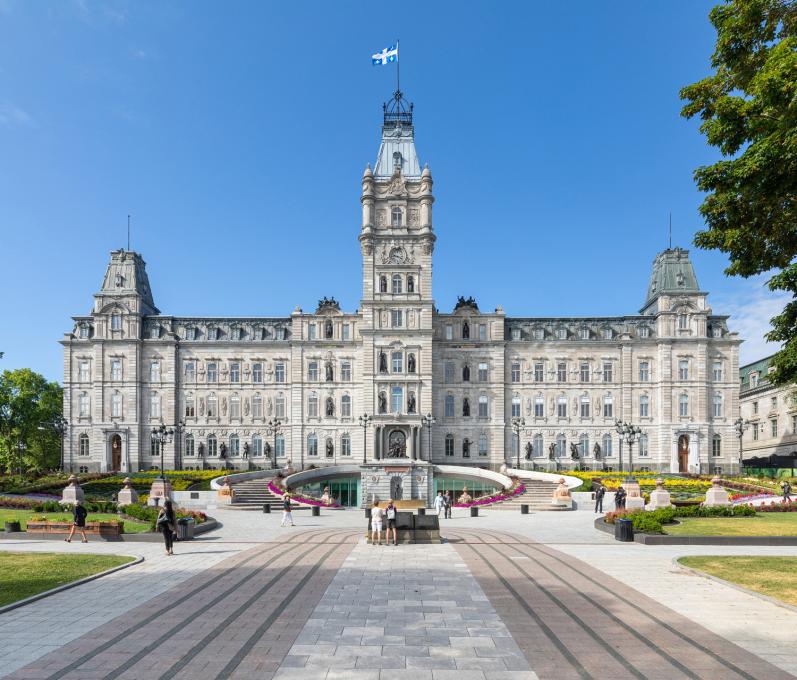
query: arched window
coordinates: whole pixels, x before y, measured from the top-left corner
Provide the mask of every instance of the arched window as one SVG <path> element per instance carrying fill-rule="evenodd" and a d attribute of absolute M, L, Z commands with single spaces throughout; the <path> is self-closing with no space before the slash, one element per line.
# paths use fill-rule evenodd
<path fill-rule="evenodd" d="M 567 453 L 567 445 L 566 436 L 563 434 L 558 434 L 556 440 L 556 457 L 565 457 Z"/>
<path fill-rule="evenodd" d="M 263 452 L 263 441 L 261 435 L 257 434 L 253 434 L 252 439 L 251 455 L 256 457 L 262 456 Z"/>
<path fill-rule="evenodd" d="M 407 292 L 409 293 L 413 293 L 415 292 L 414 287 L 414 278 L 412 275 L 408 275 L 407 278 Z"/>
<path fill-rule="evenodd" d="M 218 417 L 218 402 L 215 393 L 211 393 L 207 399 L 207 404 L 208 408 L 207 413 L 208 417 Z"/>
<path fill-rule="evenodd" d="M 318 445 L 317 436 L 313 433 L 308 435 L 307 441 L 308 455 L 314 457 L 318 455 Z"/>
<path fill-rule="evenodd" d="M 315 394 L 310 394 L 308 401 L 308 417 L 318 417 L 318 396 Z"/>
<path fill-rule="evenodd" d="M 602 453 L 604 457 L 611 457 L 613 454 L 613 442 L 612 438 L 610 434 L 604 434 L 602 441 Z"/>
<path fill-rule="evenodd" d="M 479 435 L 479 440 L 478 444 L 479 448 L 478 450 L 479 456 L 488 456 L 488 441 L 487 436 L 484 432 Z"/>
<path fill-rule="evenodd" d="M 351 397 L 348 395 L 343 395 L 341 399 L 341 417 L 351 417 Z"/>
<path fill-rule="evenodd" d="M 721 393 L 716 393 L 713 398 L 713 415 L 716 419 L 722 417 L 723 413 L 723 399 Z"/>
<path fill-rule="evenodd" d="M 579 454 L 583 460 L 589 454 L 589 434 L 584 433 L 580 436 L 579 445 Z"/>
<path fill-rule="evenodd" d="M 240 395 L 235 394 L 230 397 L 230 415 L 231 419 L 240 419 L 241 415 L 241 406 Z"/>
<path fill-rule="evenodd" d="M 79 437 L 79 455 L 84 456 L 90 455 L 90 442 L 88 434 L 82 433 Z"/>
<path fill-rule="evenodd" d="M 402 226 L 402 212 L 400 207 L 393 207 L 391 210 L 391 227 L 398 227 Z"/>
<path fill-rule="evenodd" d="M 184 445 L 184 452 L 185 456 L 189 457 L 193 457 L 195 454 L 195 445 L 194 436 L 190 434 L 185 436 Z"/>
<path fill-rule="evenodd" d="M 351 436 L 347 433 L 342 435 L 341 440 L 341 456 L 351 456 Z"/>
<path fill-rule="evenodd" d="M 391 287 L 391 292 L 395 294 L 402 293 L 402 282 L 401 275 L 397 274 L 392 275 Z"/>
<path fill-rule="evenodd" d="M 261 419 L 263 416 L 263 404 L 262 397 L 259 393 L 252 396 L 252 417 L 255 419 Z"/>
<path fill-rule="evenodd" d="M 681 394 L 679 397 L 679 417 L 688 417 L 689 413 L 689 398 L 687 394 Z"/>
<path fill-rule="evenodd" d="M 648 438 L 648 434 L 641 434 L 639 437 L 639 457 L 645 457 L 649 456 Z"/>
<path fill-rule="evenodd" d="M 236 457 L 240 455 L 240 443 L 239 438 L 237 434 L 231 434 L 229 437 L 229 455 Z"/>
<path fill-rule="evenodd" d="M 533 436 L 532 444 L 533 452 L 533 456 L 538 457 L 543 456 L 543 450 L 544 442 L 542 434 L 537 434 Z"/>
<path fill-rule="evenodd" d="M 462 415 L 466 417 L 470 417 L 470 407 L 469 398 L 465 397 L 464 399 L 463 397 L 462 410 Z"/>
<path fill-rule="evenodd" d="M 455 406 L 454 405 L 454 396 L 450 394 L 445 396 L 445 417 L 454 417 Z"/>
<path fill-rule="evenodd" d="M 208 456 L 213 457 L 217 456 L 217 440 L 216 435 L 212 434 L 208 436 L 207 443 Z"/>
<path fill-rule="evenodd" d="M 721 436 L 718 434 L 714 434 L 712 440 L 712 457 L 721 457 Z"/>
<path fill-rule="evenodd" d="M 445 456 L 454 456 L 454 439 L 453 435 L 449 433 L 445 438 Z"/>
<path fill-rule="evenodd" d="M 278 457 L 284 457 L 285 453 L 285 444 L 284 435 L 278 434 L 275 441 L 276 455 Z"/>

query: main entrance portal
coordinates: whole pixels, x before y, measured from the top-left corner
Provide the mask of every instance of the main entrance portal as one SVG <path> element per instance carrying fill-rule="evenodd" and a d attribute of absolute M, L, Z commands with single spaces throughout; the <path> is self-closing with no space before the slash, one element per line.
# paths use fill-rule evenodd
<path fill-rule="evenodd" d="M 681 435 L 678 440 L 678 456 L 679 472 L 688 472 L 689 448 L 689 435 Z"/>
<path fill-rule="evenodd" d="M 111 467 L 113 472 L 118 472 L 121 470 L 122 452 L 122 441 L 120 435 L 116 434 L 112 436 L 111 443 Z"/>

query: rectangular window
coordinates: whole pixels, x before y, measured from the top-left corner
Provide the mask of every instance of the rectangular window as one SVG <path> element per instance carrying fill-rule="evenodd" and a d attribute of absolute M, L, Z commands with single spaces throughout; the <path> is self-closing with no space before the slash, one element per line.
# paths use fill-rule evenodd
<path fill-rule="evenodd" d="M 397 373 L 399 374 L 403 372 L 403 352 L 392 352 L 391 356 L 392 370 L 393 373 Z"/>
<path fill-rule="evenodd" d="M 643 339 L 647 339 L 649 337 L 650 331 L 648 327 L 642 326 L 639 330 L 639 337 Z"/>
<path fill-rule="evenodd" d="M 156 360 L 152 360 L 150 364 L 150 382 L 160 382 L 161 378 L 161 366 L 160 361 Z"/>
<path fill-rule="evenodd" d="M 79 415 L 82 417 L 88 417 L 90 408 L 89 396 L 84 393 L 79 396 Z"/>
<path fill-rule="evenodd" d="M 755 442 L 759 439 L 759 432 L 758 423 L 753 423 L 752 426 L 752 437 Z"/>
<path fill-rule="evenodd" d="M 777 408 L 777 396 L 773 396 L 772 398 L 771 396 L 771 410 L 776 410 Z"/>
<path fill-rule="evenodd" d="M 347 361 L 341 363 L 341 381 L 348 382 L 352 380 L 351 363 Z"/>
<path fill-rule="evenodd" d="M 454 456 L 454 441 L 453 436 L 447 434 L 445 441 L 445 456 Z"/>
<path fill-rule="evenodd" d="M 195 405 L 193 396 L 187 395 L 185 402 L 185 417 L 195 417 Z"/>
<path fill-rule="evenodd" d="M 350 338 L 350 324 L 346 323 L 345 322 L 342 326 L 342 340 L 349 340 Z"/>
<path fill-rule="evenodd" d="M 308 417 L 314 418 L 318 418 L 318 397 L 312 394 L 308 400 Z"/>
<path fill-rule="evenodd" d="M 610 362 L 603 362 L 603 381 L 608 383 L 613 382 L 613 364 Z"/>
<path fill-rule="evenodd" d="M 489 414 L 488 411 L 488 398 L 485 396 L 480 396 L 478 404 L 478 416 L 481 418 L 487 418 Z"/>
<path fill-rule="evenodd" d="M 399 387 L 393 387 L 391 390 L 391 413 L 401 413 L 403 404 L 403 388 Z"/>
<path fill-rule="evenodd" d="M 85 324 L 84 324 L 80 326 L 79 335 L 80 339 L 87 339 L 89 336 L 89 326 Z"/>
<path fill-rule="evenodd" d="M 778 436 L 778 423 L 776 419 L 774 419 L 770 421 L 771 429 L 771 437 L 774 437 L 773 438 Z"/>
<path fill-rule="evenodd" d="M 236 396 L 232 396 L 230 400 L 230 419 L 240 419 L 241 415 L 241 406 L 240 397 Z"/>
<path fill-rule="evenodd" d="M 517 341 L 521 340 L 521 329 L 519 328 L 512 328 L 511 333 L 511 337 L 513 341 Z"/>
<path fill-rule="evenodd" d="M 285 419 L 285 397 L 281 394 L 276 397 L 275 402 L 275 416 L 280 419 Z"/>
<path fill-rule="evenodd" d="M 312 382 L 318 380 L 318 363 L 314 361 L 308 364 L 308 380 Z"/>
<path fill-rule="evenodd" d="M 261 362 L 256 362 L 252 364 L 252 381 L 255 383 L 262 383 L 263 379 L 263 366 Z"/>
<path fill-rule="evenodd" d="M 487 339 L 487 328 L 486 324 L 480 324 L 479 327 L 478 331 L 479 335 L 478 336 L 480 341 L 486 341 Z"/>
<path fill-rule="evenodd" d="M 605 397 L 603 405 L 603 416 L 606 418 L 613 418 L 613 399 L 610 397 Z"/>
<path fill-rule="evenodd" d="M 217 364 L 216 362 L 209 362 L 207 365 L 207 383 L 215 383 L 218 381 Z"/>
<path fill-rule="evenodd" d="M 276 339 L 281 341 L 286 339 L 286 331 L 284 327 L 278 327 L 276 330 Z"/>
<path fill-rule="evenodd" d="M 712 457 L 721 457 L 721 439 L 719 435 L 715 435 L 712 440 Z"/>
<path fill-rule="evenodd" d="M 520 417 L 521 413 L 521 403 L 519 398 L 513 398 L 511 405 L 511 417 Z"/>
<path fill-rule="evenodd" d="M 150 399 L 150 418 L 159 418 L 161 414 L 161 410 L 160 407 L 161 403 L 159 395 L 156 393 L 152 393 Z"/>
<path fill-rule="evenodd" d="M 678 376 L 679 380 L 689 380 L 689 364 L 688 360 L 683 359 L 679 360 L 678 369 Z"/>
<path fill-rule="evenodd" d="M 585 418 L 589 418 L 590 414 L 590 403 L 588 399 L 582 399 L 580 403 L 580 417 Z"/>
<path fill-rule="evenodd" d="M 445 400 L 445 411 L 444 409 L 445 417 L 449 418 L 454 417 L 454 399 L 452 395 L 448 395 Z"/>
<path fill-rule="evenodd" d="M 566 363 L 557 363 L 557 382 L 563 383 L 567 381 L 567 370 Z"/>
<path fill-rule="evenodd" d="M 481 434 L 479 437 L 479 446 L 478 450 L 479 456 L 488 456 L 488 440 L 486 434 Z"/>
<path fill-rule="evenodd" d="M 263 415 L 263 406 L 262 397 L 257 393 L 252 399 L 252 415 L 253 419 L 261 419 Z"/>
<path fill-rule="evenodd" d="M 212 394 L 208 396 L 207 405 L 207 414 L 209 418 L 214 418 L 218 416 L 217 404 L 218 404 L 216 396 Z"/>
<path fill-rule="evenodd" d="M 511 364 L 511 382 L 516 383 L 520 383 L 520 363 L 515 362 Z"/>
<path fill-rule="evenodd" d="M 351 440 L 348 435 L 344 435 L 341 440 L 341 455 L 346 457 L 351 456 Z"/>
<path fill-rule="evenodd" d="M 112 395 L 111 406 L 111 416 L 114 418 L 120 418 L 122 415 L 122 395 L 117 393 Z"/>
<path fill-rule="evenodd" d="M 646 396 L 641 396 L 639 402 L 639 413 L 640 417 L 649 417 L 649 398 Z"/>
<path fill-rule="evenodd" d="M 184 381 L 192 383 L 196 381 L 196 361 L 184 361 Z"/>
<path fill-rule="evenodd" d="M 544 417 L 544 399 L 541 397 L 536 397 L 534 405 L 534 416 L 538 418 Z"/>
<path fill-rule="evenodd" d="M 753 409 L 753 414 L 758 414 L 759 412 L 759 403 L 760 402 L 756 401 L 752 403 Z"/>
<path fill-rule="evenodd" d="M 230 365 L 230 383 L 240 383 L 240 362 L 232 362 Z"/>
<path fill-rule="evenodd" d="M 78 377 L 79 382 L 88 382 L 90 379 L 90 364 L 88 360 L 81 360 L 79 364 Z"/>
<path fill-rule="evenodd" d="M 792 415 L 792 432 L 793 434 L 797 434 L 797 415 Z"/>
<path fill-rule="evenodd" d="M 275 365 L 275 382 L 280 383 L 285 383 L 285 364 L 282 362 L 276 362 Z"/>
<path fill-rule="evenodd" d="M 689 403 L 687 395 L 682 395 L 679 399 L 679 417 L 688 417 L 689 413 Z"/>
<path fill-rule="evenodd" d="M 454 382 L 455 368 L 455 364 L 452 362 L 445 362 L 445 375 L 444 380 L 448 383 Z"/>
<path fill-rule="evenodd" d="M 120 331 L 122 327 L 121 315 L 117 314 L 113 314 L 111 317 L 111 331 Z"/>
<path fill-rule="evenodd" d="M 590 382 L 590 373 L 589 364 L 586 362 L 582 362 L 580 365 L 580 379 L 582 383 Z"/>
<path fill-rule="evenodd" d="M 452 340 L 453 338 L 453 326 L 449 325 L 448 324 L 445 328 L 445 339 L 448 340 Z"/>
<path fill-rule="evenodd" d="M 111 381 L 120 381 L 122 378 L 122 365 L 121 360 L 117 359 L 111 359 Z"/>
<path fill-rule="evenodd" d="M 344 395 L 341 401 L 341 416 L 346 418 L 351 417 L 351 399 L 348 395 Z"/>
<path fill-rule="evenodd" d="M 718 382 L 723 380 L 722 361 L 715 361 L 713 364 L 713 380 Z"/>
<path fill-rule="evenodd" d="M 540 383 L 544 381 L 544 364 L 541 362 L 536 362 L 534 365 L 534 381 Z"/>
<path fill-rule="evenodd" d="M 558 400 L 557 405 L 557 417 L 562 418 L 567 418 L 567 401 L 563 398 Z"/>
<path fill-rule="evenodd" d="M 678 327 L 680 330 L 684 330 L 688 328 L 688 320 L 687 315 L 683 314 L 679 314 L 677 319 L 678 323 Z"/>
<path fill-rule="evenodd" d="M 281 435 L 277 435 L 275 442 L 275 448 L 277 457 L 284 457 L 285 453 L 285 442 L 284 435 L 279 434 Z"/>
<path fill-rule="evenodd" d="M 487 382 L 488 378 L 488 368 L 487 363 L 478 363 L 478 380 L 481 382 Z"/>
<path fill-rule="evenodd" d="M 391 324 L 393 328 L 399 328 L 403 326 L 403 315 L 402 310 L 391 310 Z"/>
<path fill-rule="evenodd" d="M 316 325 L 314 324 L 309 324 L 308 327 L 308 340 L 312 341 L 316 339 Z"/>
<path fill-rule="evenodd" d="M 650 377 L 649 362 L 645 361 L 639 363 L 639 382 L 645 382 L 649 381 Z"/>

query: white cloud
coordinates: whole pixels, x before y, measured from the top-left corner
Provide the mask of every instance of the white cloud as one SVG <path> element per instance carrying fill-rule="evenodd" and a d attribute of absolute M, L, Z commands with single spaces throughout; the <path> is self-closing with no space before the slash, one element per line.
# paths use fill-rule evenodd
<path fill-rule="evenodd" d="M 5 126 L 9 127 L 16 126 L 25 126 L 29 127 L 35 124 L 32 116 L 22 109 L 11 104 L 0 104 L 0 126 Z"/>
<path fill-rule="evenodd" d="M 779 344 L 767 342 L 763 336 L 771 330 L 771 318 L 779 314 L 791 298 L 790 294 L 781 291 L 771 292 L 766 285 L 769 276 L 765 274 L 747 279 L 745 288 L 730 296 L 715 295 L 711 305 L 715 313 L 731 315 L 728 322 L 730 330 L 738 332 L 743 342 L 740 349 L 740 366 L 750 363 L 774 353 L 780 349 Z"/>

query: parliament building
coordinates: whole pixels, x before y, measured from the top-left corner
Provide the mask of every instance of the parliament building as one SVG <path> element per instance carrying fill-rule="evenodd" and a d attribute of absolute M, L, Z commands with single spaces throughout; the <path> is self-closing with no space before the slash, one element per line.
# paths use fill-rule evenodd
<path fill-rule="evenodd" d="M 639 313 L 614 317 L 552 318 L 507 316 L 503 309 L 481 310 L 475 300 L 460 298 L 452 310 L 438 310 L 433 295 L 432 263 L 435 247 L 433 176 L 416 153 L 412 109 L 398 92 L 384 108 L 381 142 L 374 167 L 368 166 L 361 177 L 361 223 L 356 231 L 362 256 L 362 298 L 359 309 L 345 312 L 334 299 L 323 298 L 313 312 L 298 309 L 283 317 L 214 318 L 173 316 L 159 311 L 152 293 L 142 255 L 128 250 L 113 251 L 90 314 L 78 316 L 61 341 L 64 348 L 65 465 L 77 472 L 150 470 L 163 466 L 177 469 L 329 465 L 405 456 L 435 463 L 497 467 L 517 460 L 544 470 L 580 466 L 615 469 L 628 464 L 628 450 L 614 428 L 617 418 L 642 428 L 633 448 L 633 468 L 660 471 L 728 471 L 738 464 L 733 421 L 739 414 L 739 337 L 728 330 L 727 317 L 714 314 L 700 288 L 687 251 L 672 247 L 654 256 L 650 280 Z M 150 433 L 162 424 L 176 431 L 162 451 Z"/>

